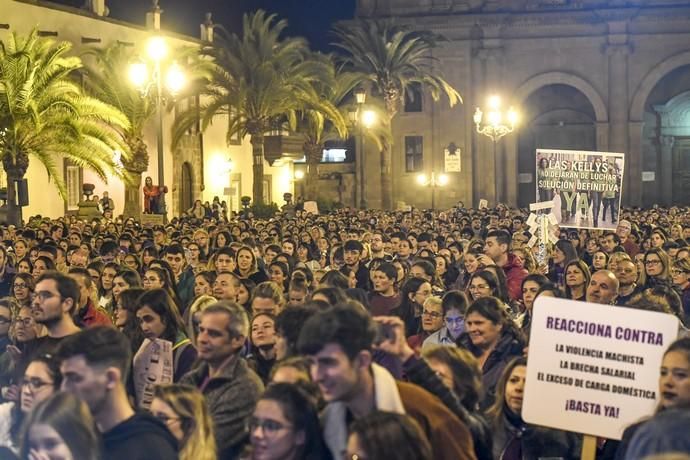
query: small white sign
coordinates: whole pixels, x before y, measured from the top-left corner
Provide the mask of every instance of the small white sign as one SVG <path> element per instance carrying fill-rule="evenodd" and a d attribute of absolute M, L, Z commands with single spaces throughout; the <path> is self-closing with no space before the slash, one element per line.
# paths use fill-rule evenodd
<path fill-rule="evenodd" d="M 446 173 L 461 172 L 461 150 L 458 148 L 452 152 L 446 148 L 444 151 L 444 158 L 445 162 L 444 169 Z"/>
<path fill-rule="evenodd" d="M 524 184 L 525 183 L 531 183 L 533 180 L 533 174 L 529 173 L 520 173 L 518 176 L 518 183 Z"/>
<path fill-rule="evenodd" d="M 655 181 L 655 171 L 643 171 L 642 174 L 642 181 L 645 182 L 651 182 Z"/>
<path fill-rule="evenodd" d="M 485 199 L 480 199 L 479 201 L 478 208 L 480 209 L 484 209 L 488 208 L 488 201 Z"/>
<path fill-rule="evenodd" d="M 659 370 L 664 352 L 678 335 L 678 319 L 667 314 L 540 296 L 535 302 L 530 341 L 526 383 L 522 414 L 524 420 L 533 424 L 612 439 L 620 439 L 625 428 L 631 424 L 653 414 L 658 398 Z"/>

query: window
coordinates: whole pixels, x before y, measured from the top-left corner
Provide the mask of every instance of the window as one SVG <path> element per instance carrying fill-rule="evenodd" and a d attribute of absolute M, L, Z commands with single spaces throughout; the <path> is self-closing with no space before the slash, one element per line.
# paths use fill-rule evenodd
<path fill-rule="evenodd" d="M 423 136 L 405 136 L 405 158 L 406 172 L 420 172 L 423 168 Z"/>
<path fill-rule="evenodd" d="M 413 83 L 406 88 L 404 102 L 404 112 L 423 112 L 422 97 L 422 92 L 420 83 Z"/>
<path fill-rule="evenodd" d="M 67 211 L 74 211 L 79 209 L 78 205 L 81 199 L 82 193 L 82 188 L 80 174 L 80 166 L 68 165 L 65 168 L 65 183 L 67 191 Z"/>

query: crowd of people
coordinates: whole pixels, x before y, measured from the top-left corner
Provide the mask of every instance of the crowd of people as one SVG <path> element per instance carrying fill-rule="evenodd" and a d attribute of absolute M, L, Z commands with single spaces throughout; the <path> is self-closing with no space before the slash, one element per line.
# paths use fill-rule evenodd
<path fill-rule="evenodd" d="M 143 227 L 134 219 L 80 221 L 74 215 L 52 220 L 35 216 L 24 227 L 0 226 L 0 459 L 153 459 L 378 460 L 579 458 L 583 436 L 526 423 L 521 416 L 534 299 L 547 296 L 618 306 L 622 316 L 629 307 L 675 315 L 681 325 L 680 338 L 668 348 L 660 365 L 658 409 L 627 429 L 622 441 L 600 439 L 596 446 L 598 459 L 638 459 L 671 452 L 690 454 L 690 338 L 684 338 L 690 313 L 690 210 L 686 208 L 620 209 L 617 231 L 555 229 L 558 240 L 543 257 L 527 228 L 527 211 L 500 206 L 493 209 L 454 208 L 441 212 L 391 212 L 343 209 L 323 216 L 297 210 L 262 221 L 246 214 L 229 222 L 223 214 L 191 213 L 164 226 Z"/>

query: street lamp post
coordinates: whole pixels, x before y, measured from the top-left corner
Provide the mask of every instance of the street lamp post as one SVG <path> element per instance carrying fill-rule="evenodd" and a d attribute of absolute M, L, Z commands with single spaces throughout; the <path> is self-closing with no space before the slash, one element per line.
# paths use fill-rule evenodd
<path fill-rule="evenodd" d="M 359 133 L 358 138 L 359 141 L 357 150 L 357 154 L 359 161 L 359 175 L 360 179 L 359 188 L 359 209 L 366 209 L 365 189 L 364 166 L 364 153 L 363 124 L 362 119 L 363 107 L 366 101 L 366 91 L 360 87 L 355 92 L 355 96 L 357 104 L 357 121 L 356 121 Z"/>
<path fill-rule="evenodd" d="M 435 195 L 437 187 L 443 187 L 448 184 L 449 179 L 447 175 L 443 174 L 436 174 L 433 170 L 430 177 L 428 177 L 424 174 L 420 174 L 417 178 L 418 183 L 422 186 L 431 188 L 432 198 L 431 203 L 431 207 L 432 213 L 435 209 Z"/>
<path fill-rule="evenodd" d="M 497 142 L 504 136 L 514 131 L 518 118 L 517 112 L 510 106 L 506 112 L 503 111 L 500 96 L 494 95 L 488 98 L 488 111 L 484 120 L 484 113 L 478 106 L 473 116 L 477 132 L 488 137 L 492 140 L 493 147 L 496 203 L 498 203 L 500 198 L 499 193 L 498 163 L 497 152 Z"/>
<path fill-rule="evenodd" d="M 130 79 L 141 91 L 145 98 L 151 89 L 155 88 L 156 112 L 157 124 L 156 128 L 157 140 L 158 186 L 163 187 L 165 182 L 164 167 L 164 148 L 163 115 L 164 89 L 162 63 L 168 53 L 168 46 L 163 38 L 156 36 L 149 40 L 146 48 L 147 54 L 153 65 L 153 75 L 149 75 L 149 67 L 146 62 L 140 61 L 132 64 L 129 71 Z M 180 67 L 176 62 L 172 62 L 165 71 L 165 89 L 174 97 L 183 87 L 185 83 L 185 77 Z M 159 213 L 163 215 L 165 220 L 167 216 L 167 212 L 165 200 L 165 193 L 161 193 L 159 200 Z"/>

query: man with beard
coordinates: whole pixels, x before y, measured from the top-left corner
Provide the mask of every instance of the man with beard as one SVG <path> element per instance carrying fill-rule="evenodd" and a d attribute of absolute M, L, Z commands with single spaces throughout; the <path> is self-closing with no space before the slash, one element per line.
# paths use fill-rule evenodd
<path fill-rule="evenodd" d="M 177 458 L 177 442 L 163 423 L 147 413 L 135 413 L 129 402 L 126 388 L 126 384 L 131 362 L 131 346 L 125 335 L 113 328 L 104 326 L 95 326 L 65 339 L 58 348 L 58 357 L 61 362 L 60 369 L 62 376 L 62 390 L 73 394 L 87 404 L 99 430 L 102 435 L 102 451 L 104 460 L 164 460 Z"/>
<path fill-rule="evenodd" d="M 73 278 L 56 271 L 47 271 L 40 276 L 36 284 L 32 302 L 32 312 L 35 322 L 44 325 L 49 333 L 45 336 L 38 338 L 27 348 L 26 356 L 24 362 L 28 364 L 33 356 L 48 354 L 54 354 L 57 347 L 63 339 L 80 331 L 73 319 L 76 310 L 80 299 L 80 290 L 78 284 Z"/>
<path fill-rule="evenodd" d="M 360 259 L 364 248 L 361 242 L 353 239 L 346 241 L 344 248 L 344 263 L 354 271 L 357 282 L 356 287 L 363 290 L 369 291 L 371 286 L 369 271 L 363 263 L 360 263 Z"/>

